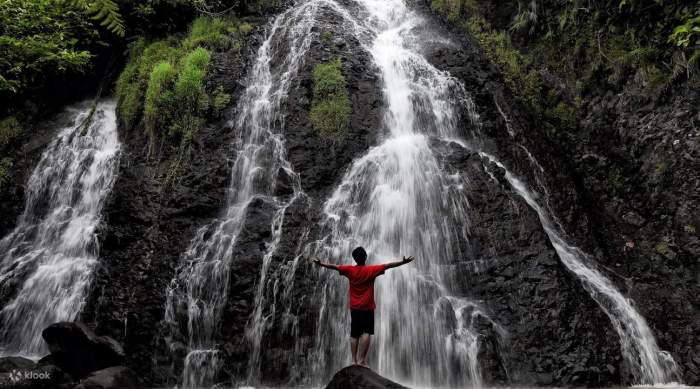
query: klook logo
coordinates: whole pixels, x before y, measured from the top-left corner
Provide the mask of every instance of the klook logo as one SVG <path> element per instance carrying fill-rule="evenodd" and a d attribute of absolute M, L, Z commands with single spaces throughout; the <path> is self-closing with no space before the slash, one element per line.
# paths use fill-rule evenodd
<path fill-rule="evenodd" d="M 16 370 L 12 370 L 12 371 L 9 376 L 10 379 L 14 384 L 22 379 L 22 374 L 20 371 Z"/>
<path fill-rule="evenodd" d="M 10 380 L 14 383 L 16 383 L 22 380 L 46 380 L 50 379 L 50 372 L 42 371 L 44 372 L 30 371 L 21 371 L 14 369 L 9 375 Z"/>

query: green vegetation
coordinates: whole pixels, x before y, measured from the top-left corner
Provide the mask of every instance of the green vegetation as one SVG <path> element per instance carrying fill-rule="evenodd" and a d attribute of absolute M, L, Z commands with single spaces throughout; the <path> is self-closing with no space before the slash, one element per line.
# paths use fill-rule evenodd
<path fill-rule="evenodd" d="M 5 185 L 10 178 L 10 170 L 13 164 L 11 159 L 9 158 L 4 158 L 0 159 L 0 190 L 4 189 Z"/>
<path fill-rule="evenodd" d="M 314 87 L 312 107 L 310 113 L 310 119 L 312 126 L 322 137 L 337 140 L 343 137 L 346 133 L 349 126 L 351 112 L 352 112 L 347 90 L 346 81 L 342 73 L 341 59 L 337 58 L 326 63 L 316 65 L 313 72 Z"/>
<path fill-rule="evenodd" d="M 225 92 L 222 86 L 216 88 L 213 94 L 212 104 L 212 108 L 216 116 L 220 115 L 223 110 L 230 105 L 231 101 L 231 95 L 226 93 Z"/>
<path fill-rule="evenodd" d="M 125 30 L 124 21 L 117 5 L 113 0 L 72 0 L 74 4 L 80 6 L 90 14 L 92 19 L 99 22 L 104 27 L 113 33 L 121 37 L 125 36 Z"/>
<path fill-rule="evenodd" d="M 149 155 L 154 157 L 158 140 L 167 139 L 180 139 L 180 156 L 189 146 L 198 128 L 202 126 L 210 115 L 216 117 L 230 101 L 230 95 L 226 94 L 221 86 L 209 91 L 205 83 L 213 52 L 240 48 L 240 42 L 233 44 L 242 37 L 240 26 L 229 20 L 222 18 L 200 17 L 193 22 L 186 36 L 171 36 L 163 40 L 147 43 L 143 40 L 136 41 L 130 49 L 130 59 L 117 80 L 115 92 L 120 120 L 124 128 L 131 129 L 141 124 L 148 135 L 149 141 Z"/>
<path fill-rule="evenodd" d="M 700 55 L 700 7 L 687 1 L 625 0 L 608 0 L 593 2 L 542 0 L 529 1 L 463 0 L 431 0 L 432 9 L 473 36 L 480 44 L 488 58 L 501 69 L 505 83 L 518 99 L 526 105 L 552 136 L 561 136 L 560 129 L 570 131 L 576 128 L 578 110 L 583 96 L 600 89 L 641 94 L 653 94 L 663 92 L 673 83 L 685 82 L 695 85 L 698 81 L 697 72 Z M 547 73 L 547 82 L 542 78 Z"/>
<path fill-rule="evenodd" d="M 608 175 L 608 185 L 611 191 L 614 193 L 620 192 L 624 187 L 624 179 L 620 170 L 616 168 L 612 168 Z"/>
<path fill-rule="evenodd" d="M 664 241 L 660 242 L 655 245 L 655 251 L 660 254 L 665 256 L 669 254 L 670 253 L 670 249 L 668 243 Z"/>
<path fill-rule="evenodd" d="M 23 133 L 23 128 L 20 122 L 14 116 L 10 116 L 0 121 L 0 147 L 6 146 Z"/>
<path fill-rule="evenodd" d="M 38 88 L 49 80 L 63 75 L 81 73 L 90 67 L 91 54 L 87 49 L 96 44 L 99 39 L 99 35 L 82 8 L 68 2 L 25 0 L 5 0 L 0 3 L 0 101 L 8 101 Z"/>

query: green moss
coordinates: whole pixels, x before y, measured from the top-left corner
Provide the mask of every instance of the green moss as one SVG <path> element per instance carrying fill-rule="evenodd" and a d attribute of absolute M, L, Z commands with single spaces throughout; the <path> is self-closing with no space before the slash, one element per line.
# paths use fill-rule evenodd
<path fill-rule="evenodd" d="M 345 77 L 342 75 L 342 67 L 339 57 L 329 62 L 316 65 L 313 72 L 314 83 L 313 100 L 310 115 L 310 119 L 312 126 L 316 132 L 324 138 L 333 139 L 340 139 L 345 135 L 349 126 L 350 118 L 352 111 L 348 95 Z"/>
<path fill-rule="evenodd" d="M 145 41 L 139 40 L 132 47 L 129 61 L 117 80 L 115 92 L 117 100 L 119 115 L 122 124 L 128 129 L 132 128 L 137 122 L 142 111 L 144 99 L 144 94 L 148 85 L 154 67 L 160 62 L 166 61 L 170 62 L 172 59 L 177 57 L 177 50 L 167 41 L 159 41 L 146 45 Z"/>
<path fill-rule="evenodd" d="M 614 194 L 622 190 L 624 186 L 624 180 L 621 173 L 619 169 L 614 168 L 609 171 L 608 177 L 608 185 Z"/>
<path fill-rule="evenodd" d="M 461 0 L 431 0 L 431 8 L 438 13 L 446 17 L 448 20 L 453 22 L 458 21 L 462 13 L 463 8 L 465 1 Z"/>
<path fill-rule="evenodd" d="M 177 78 L 174 89 L 176 102 L 181 107 L 192 112 L 201 110 L 201 106 L 202 96 L 205 92 L 203 83 L 211 57 L 210 53 L 206 49 L 199 47 L 192 51 L 182 60 L 181 69 Z"/>
<path fill-rule="evenodd" d="M 331 31 L 325 31 L 321 34 L 320 38 L 321 42 L 325 45 L 330 45 L 333 37 L 333 35 Z"/>
<path fill-rule="evenodd" d="M 667 163 L 662 161 L 660 162 L 658 162 L 655 166 L 655 173 L 657 174 L 661 174 L 665 172 L 667 168 Z"/>
<path fill-rule="evenodd" d="M 156 125 L 159 121 L 163 121 L 163 114 L 173 109 L 171 88 L 177 74 L 176 70 L 170 62 L 162 61 L 155 65 L 150 75 L 144 103 L 144 125 L 149 134 L 155 130 Z"/>
<path fill-rule="evenodd" d="M 228 107 L 231 101 L 231 95 L 225 92 L 222 86 L 218 86 L 214 92 L 212 98 L 212 108 L 217 116 L 227 107 Z"/>
<path fill-rule="evenodd" d="M 668 243 L 663 241 L 658 243 L 655 246 L 655 251 L 660 254 L 665 256 L 669 254 L 670 253 L 670 249 Z"/>
<path fill-rule="evenodd" d="M 10 170 L 13 165 L 12 159 L 8 158 L 2 158 L 0 161 L 0 190 L 3 190 L 5 186 L 9 180 L 11 176 Z"/>
<path fill-rule="evenodd" d="M 181 110 L 175 119 L 173 124 L 170 129 L 170 134 L 181 134 L 183 144 L 189 144 L 196 130 L 203 125 L 204 121 L 201 117 L 208 108 L 209 99 L 204 86 L 204 81 L 210 60 L 210 53 L 205 49 L 200 47 L 194 50 L 190 53 L 182 60 L 181 69 L 174 87 L 175 104 Z"/>
<path fill-rule="evenodd" d="M 255 27 L 251 24 L 246 22 L 242 22 L 238 27 L 238 30 L 241 34 L 246 35 L 250 33 L 253 29 Z"/>
<path fill-rule="evenodd" d="M 560 101 L 551 112 L 550 114 L 559 121 L 560 126 L 567 129 L 571 129 L 575 128 L 576 124 L 576 108 L 571 106 L 567 104 L 562 101 Z"/>
<path fill-rule="evenodd" d="M 148 43 L 140 39 L 132 45 L 129 60 L 117 81 L 115 94 L 118 100 L 118 110 L 121 122 L 127 129 L 142 125 L 149 138 L 149 156 L 153 156 L 156 142 L 172 146 L 174 142 L 179 140 L 177 155 L 170 170 L 173 174 L 179 170 L 180 162 L 186 157 L 189 146 L 198 129 L 206 123 L 207 119 L 215 117 L 230 103 L 231 97 L 221 87 L 209 92 L 205 82 L 213 53 L 240 47 L 243 34 L 249 33 L 252 26 L 246 23 L 238 25 L 227 19 L 221 18 L 200 17 L 193 22 L 186 36 L 173 35 L 162 40 Z M 169 174 L 166 182 L 173 177 Z"/>
<path fill-rule="evenodd" d="M 696 232 L 696 227 L 693 225 L 689 224 L 684 226 L 684 231 L 688 233 L 692 234 Z"/>
<path fill-rule="evenodd" d="M 192 24 L 188 36 L 184 41 L 182 47 L 188 51 L 200 46 L 215 50 L 224 50 L 229 48 L 231 43 L 231 39 L 226 33 L 233 27 L 231 22 L 223 18 L 209 17 L 203 16 L 196 19 Z"/>
<path fill-rule="evenodd" d="M 0 146 L 4 146 L 8 144 L 21 135 L 24 131 L 23 127 L 16 117 L 10 116 L 0 120 Z"/>

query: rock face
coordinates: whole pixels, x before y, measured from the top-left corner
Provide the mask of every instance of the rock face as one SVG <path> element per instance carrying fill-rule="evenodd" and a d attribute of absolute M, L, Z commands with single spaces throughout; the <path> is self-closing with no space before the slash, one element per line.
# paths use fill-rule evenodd
<path fill-rule="evenodd" d="M 547 200 L 573 242 L 589 252 L 601 269 L 646 318 L 662 349 L 669 351 L 681 367 L 682 379 L 686 384 L 700 384 L 700 322 L 697 318 L 700 214 L 697 123 L 700 118 L 689 99 L 697 98 L 697 91 L 671 91 L 667 99 L 641 100 L 609 93 L 584 100 L 580 131 L 560 144 L 552 141 L 503 86 L 500 75 L 468 37 L 432 16 L 426 2 L 414 2 L 435 30 L 452 42 L 429 40 L 432 31 L 416 31 L 417 38 L 426 40 L 425 54 L 432 64 L 462 80 L 481 116 L 484 149 L 495 154 Z M 141 128 L 121 135 L 124 147 L 119 176 L 105 208 L 105 219 L 100 231 L 100 263 L 90 296 L 81 318 L 98 332 L 124 343 L 124 353 L 113 342 L 78 324 L 62 323 L 48 328 L 44 335 L 53 353 L 36 366 L 20 359 L 0 359 L 0 370 L 13 367 L 60 369 L 82 379 L 81 388 L 134 387 L 136 375 L 148 386 L 172 386 L 180 378 L 185 339 L 166 339 L 162 326 L 167 288 L 182 255 L 198 228 L 214 219 L 224 206 L 230 177 L 231 146 L 237 131 L 222 120 L 199 129 L 186 167 L 171 185 L 162 184 L 175 153 L 166 147 L 158 164 L 146 156 L 147 135 Z M 608 386 L 628 382 L 618 338 L 609 320 L 578 281 L 561 263 L 533 210 L 509 188 L 498 168 L 487 174 L 481 156 L 453 145 L 434 143 L 432 147 L 445 149 L 443 167 L 464 174 L 470 180 L 470 241 L 453 265 L 459 294 L 480 301 L 501 329 L 486 321 L 475 323 L 483 339 L 479 361 L 485 384 Z M 322 206 L 350 163 L 382 137 L 383 100 L 381 82 L 366 51 L 343 30 L 336 14 L 325 11 L 314 33 L 334 32 L 334 39 L 314 41 L 293 84 L 285 106 L 285 147 L 306 195 L 287 209 L 281 241 L 270 263 L 262 314 L 270 319 L 263 330 L 259 374 L 266 385 L 284 386 L 304 379 L 299 363 L 313 347 L 319 306 L 313 298 L 318 274 L 307 263 L 291 261 L 302 252 L 303 244 L 317 238 Z M 217 337 L 224 367 L 216 381 L 233 383 L 250 372 L 251 343 L 245 336 L 260 276 L 261 255 L 270 236 L 270 211 L 263 202 L 254 202 L 236 245 L 231 266 L 228 297 Z M 311 104 L 313 66 L 340 56 L 353 110 L 350 129 L 344 138 L 334 141 L 322 139 L 312 130 L 308 117 Z M 241 52 L 213 57 L 214 78 L 207 82 L 223 85 L 234 101 L 240 96 L 245 72 L 264 33 L 258 28 Z M 367 369 L 352 366 L 337 372 L 327 388 L 402 388 Z M 12 192 L 0 201 L 0 213 L 14 217 L 21 211 L 21 178 L 14 180 Z M 38 136 L 27 144 L 23 169 L 27 171 L 45 136 Z M 288 282 L 295 285 L 283 300 L 277 289 Z M 0 233 L 12 227 L 6 218 L 1 219 Z M 622 190 L 609 178 L 620 172 Z M 285 279 L 287 269 L 296 266 L 293 279 Z M 290 188 L 279 182 L 280 195 Z M 230 107 L 227 118 L 235 117 L 235 107 Z"/>
<path fill-rule="evenodd" d="M 74 389 L 133 389 L 142 387 L 139 383 L 135 376 L 135 373 L 129 368 L 122 366 L 114 366 L 93 372 L 79 383 Z"/>
<path fill-rule="evenodd" d="M 82 323 L 66 322 L 59 322 L 48 327 L 41 333 L 51 352 L 49 361 L 43 360 L 55 365 L 75 378 L 80 378 L 93 371 L 121 364 L 124 360 L 124 352 L 121 346 L 112 338 L 105 336 L 98 336 Z"/>
<path fill-rule="evenodd" d="M 33 361 L 26 358 L 20 357 L 15 357 L 11 356 L 9 357 L 4 357 L 0 358 L 0 372 L 9 372 L 16 369 L 27 369 L 32 368 L 35 364 Z"/>
<path fill-rule="evenodd" d="M 406 387 L 398 384 L 381 376 L 368 368 L 356 366 L 349 366 L 337 372 L 326 387 L 326 389 L 346 389 L 350 388 L 357 389 L 407 389 Z"/>
<path fill-rule="evenodd" d="M 428 55 L 432 63 L 462 80 L 475 101 L 490 148 L 519 176 L 544 197 L 573 242 L 592 256 L 597 266 L 634 305 L 650 326 L 661 349 L 669 351 L 679 365 L 682 382 L 697 384 L 700 380 L 697 356 L 700 345 L 692 334 L 700 331 L 695 307 L 698 303 L 698 245 L 700 241 L 696 227 L 700 210 L 700 173 L 699 93 L 692 89 L 674 88 L 656 97 L 600 90 L 584 95 L 576 132 L 566 132 L 553 139 L 504 87 L 492 65 L 485 63 L 478 49 L 455 50 L 448 47 L 435 47 Z M 540 367 L 520 379 L 539 384 L 576 381 L 587 382 L 631 382 L 616 348 L 619 341 L 604 317 L 591 319 L 588 310 L 601 310 L 585 296 L 559 298 L 548 294 L 545 299 L 537 290 L 559 290 L 552 275 L 530 267 L 525 275 L 535 270 L 540 276 L 514 281 L 518 285 L 511 296 L 532 292 L 536 301 L 528 302 L 535 311 L 549 305 L 544 326 L 562 326 L 554 331 L 562 342 L 556 345 L 539 344 L 536 340 L 529 346 L 510 355 L 517 358 L 537 349 L 527 364 Z M 502 266 L 519 266 L 516 260 L 509 265 L 502 263 L 470 283 L 484 298 L 499 296 L 502 291 L 484 289 L 507 287 L 514 273 Z M 473 41 L 460 30 L 434 17 L 434 27 L 462 48 L 474 47 Z M 575 359 L 560 354 L 563 344 L 577 345 L 582 343 L 598 343 L 584 347 Z M 574 336 L 581 328 L 564 337 L 567 327 L 584 325 L 592 336 Z M 528 337 L 520 331 L 530 326 L 529 322 L 508 326 L 517 333 L 511 339 Z M 496 310 L 506 307 L 511 310 L 521 304 L 511 299 L 505 305 L 490 298 Z M 552 366 L 558 363 L 570 366 L 571 376 Z M 422 1 L 417 6 L 430 15 L 429 2 Z M 588 326 L 587 322 L 600 324 L 603 330 Z M 571 278 L 571 287 L 581 287 L 577 280 Z M 581 372 L 585 364 L 593 369 L 588 373 Z M 533 258 L 526 248 L 522 258 Z M 528 315 L 533 311 L 528 309 L 515 316 Z M 496 10 L 502 2 L 491 2 Z M 544 356 L 552 349 L 554 358 Z M 600 344 L 596 337 L 609 339 Z"/>

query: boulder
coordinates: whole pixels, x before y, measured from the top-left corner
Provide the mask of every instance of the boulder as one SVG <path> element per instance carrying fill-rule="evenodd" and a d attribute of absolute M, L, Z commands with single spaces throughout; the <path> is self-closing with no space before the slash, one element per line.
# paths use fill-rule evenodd
<path fill-rule="evenodd" d="M 59 322 L 48 327 L 41 333 L 51 352 L 51 362 L 75 378 L 82 378 L 91 372 L 113 366 L 121 365 L 124 360 L 124 352 L 120 344 L 110 337 L 98 336 L 82 323 L 68 322 Z"/>
<path fill-rule="evenodd" d="M 0 372 L 9 372 L 13 370 L 20 369 L 24 370 L 33 368 L 35 364 L 32 360 L 26 358 L 15 356 L 9 356 L 0 358 Z"/>
<path fill-rule="evenodd" d="M 368 368 L 357 366 L 349 366 L 338 371 L 326 387 L 326 389 L 345 389 L 349 388 L 358 389 L 407 389 L 407 387 L 398 384 L 381 376 Z"/>
<path fill-rule="evenodd" d="M 95 371 L 81 381 L 74 389 L 130 389 L 143 387 L 139 382 L 134 372 L 126 366 L 113 366 L 101 370 Z"/>

